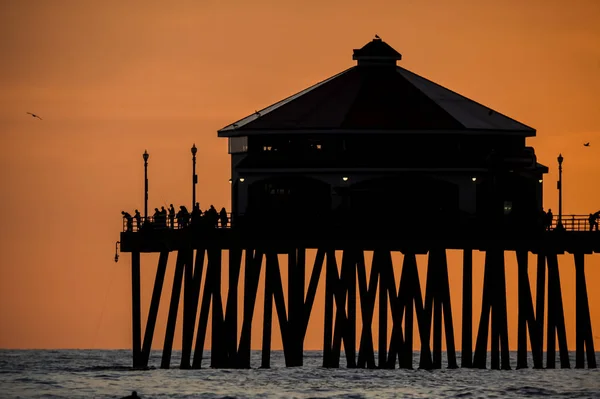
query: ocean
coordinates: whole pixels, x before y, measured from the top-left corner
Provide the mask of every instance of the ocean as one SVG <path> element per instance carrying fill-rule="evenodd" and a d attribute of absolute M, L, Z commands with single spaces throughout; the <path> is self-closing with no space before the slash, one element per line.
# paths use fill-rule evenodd
<path fill-rule="evenodd" d="M 132 370 L 131 365 L 131 352 L 127 350 L 0 350 L 0 398 L 123 398 L 135 390 L 141 398 L 530 398 L 534 397 L 553 398 L 600 398 L 600 369 L 555 369 L 551 370 L 515 369 L 516 353 L 511 351 L 512 371 L 466 369 L 444 369 L 429 371 L 417 369 L 419 352 L 415 352 L 413 370 L 396 369 L 392 370 L 346 369 L 343 354 L 339 370 L 321 368 L 322 356 L 321 351 L 305 351 L 304 367 L 284 368 L 283 352 L 272 351 L 270 369 L 260 369 L 260 351 L 252 352 L 252 369 L 214 369 L 182 370 L 178 368 L 180 352 L 174 350 L 171 364 L 176 366 L 168 370 L 159 369 L 161 351 L 152 351 L 149 370 Z M 210 364 L 210 352 L 205 350 L 203 364 Z M 574 353 L 571 353 L 571 364 L 574 365 Z"/>

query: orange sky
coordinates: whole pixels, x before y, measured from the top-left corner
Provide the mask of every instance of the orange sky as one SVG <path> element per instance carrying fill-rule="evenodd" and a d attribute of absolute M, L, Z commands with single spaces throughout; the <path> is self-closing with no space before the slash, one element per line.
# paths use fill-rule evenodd
<path fill-rule="evenodd" d="M 254 1 L 96 2 L 62 1 L 44 2 L 0 0 L 0 209 L 4 210 L 0 231 L 0 348 L 126 348 L 131 347 L 130 256 L 124 253 L 118 265 L 111 259 L 121 228 L 120 210 L 143 209 L 143 150 L 150 151 L 150 207 L 190 202 L 190 146 L 195 142 L 199 149 L 198 198 L 203 207 L 229 205 L 229 159 L 225 140 L 216 138 L 217 129 L 353 65 L 352 50 L 370 41 L 375 33 L 404 55 L 400 65 L 537 129 L 538 137 L 527 142 L 535 147 L 539 161 L 551 167 L 545 183 L 545 207 L 556 211 L 556 155 L 564 154 L 564 214 L 586 214 L 600 209 L 599 152 L 600 32 L 600 3 L 595 1 L 435 1 Z M 569 347 L 574 348 L 574 285 L 572 261 L 565 256 L 561 268 Z M 600 292 L 593 287 L 600 282 L 600 255 L 586 257 L 594 335 L 600 336 Z M 510 346 L 516 349 L 516 268 L 513 254 L 507 254 Z M 460 263 L 453 253 L 450 274 L 457 341 L 460 345 Z M 143 314 L 145 319 L 158 256 L 143 256 Z M 322 300 L 318 297 L 305 348 L 322 347 Z M 165 299 L 161 307 L 154 346 L 161 347 L 167 308 Z M 475 280 L 477 293 L 481 284 L 482 257 L 476 255 Z M 474 294 L 474 327 L 479 319 L 480 295 Z M 258 328 L 252 346 L 261 346 Z M 38 113 L 44 121 L 31 118 L 26 111 Z M 583 141 L 592 141 L 591 147 L 583 148 Z"/>

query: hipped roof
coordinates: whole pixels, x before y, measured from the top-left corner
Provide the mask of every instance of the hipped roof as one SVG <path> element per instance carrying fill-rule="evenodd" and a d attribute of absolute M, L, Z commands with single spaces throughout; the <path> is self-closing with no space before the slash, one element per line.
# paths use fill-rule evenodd
<path fill-rule="evenodd" d="M 354 51 L 354 58 L 359 64 L 348 69 L 225 127 L 217 132 L 220 137 L 243 136 L 258 134 L 329 133 L 430 133 L 507 134 L 526 136 L 535 136 L 535 129 L 515 120 L 395 64 L 402 55 L 379 39 L 375 39 L 362 48 Z"/>

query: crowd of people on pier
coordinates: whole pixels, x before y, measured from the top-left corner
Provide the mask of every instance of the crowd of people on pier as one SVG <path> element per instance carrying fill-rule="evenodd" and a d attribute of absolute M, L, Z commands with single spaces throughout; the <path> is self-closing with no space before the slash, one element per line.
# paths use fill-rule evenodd
<path fill-rule="evenodd" d="M 173 229 L 180 229 L 189 226 L 200 226 L 212 228 L 226 228 L 229 224 L 229 216 L 224 206 L 219 211 L 212 205 L 203 212 L 200 207 L 200 204 L 196 201 L 191 212 L 183 205 L 179 206 L 178 212 L 172 203 L 167 210 L 163 205 L 161 208 L 154 208 L 154 215 L 146 220 L 141 216 L 140 211 L 136 209 L 133 216 L 128 212 L 124 211 L 121 212 L 126 223 L 126 231 L 130 232 L 134 230 L 134 223 L 137 231 L 146 228 Z"/>

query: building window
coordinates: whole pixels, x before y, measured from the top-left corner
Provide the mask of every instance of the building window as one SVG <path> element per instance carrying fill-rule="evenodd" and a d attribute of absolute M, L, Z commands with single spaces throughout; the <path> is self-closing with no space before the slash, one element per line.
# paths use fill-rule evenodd
<path fill-rule="evenodd" d="M 318 140 L 309 140 L 309 148 L 312 150 L 320 150 L 322 149 L 322 145 L 320 141 Z"/>
<path fill-rule="evenodd" d="M 243 153 L 248 152 L 248 139 L 247 135 L 242 137 L 230 137 L 228 140 L 228 154 Z"/>

